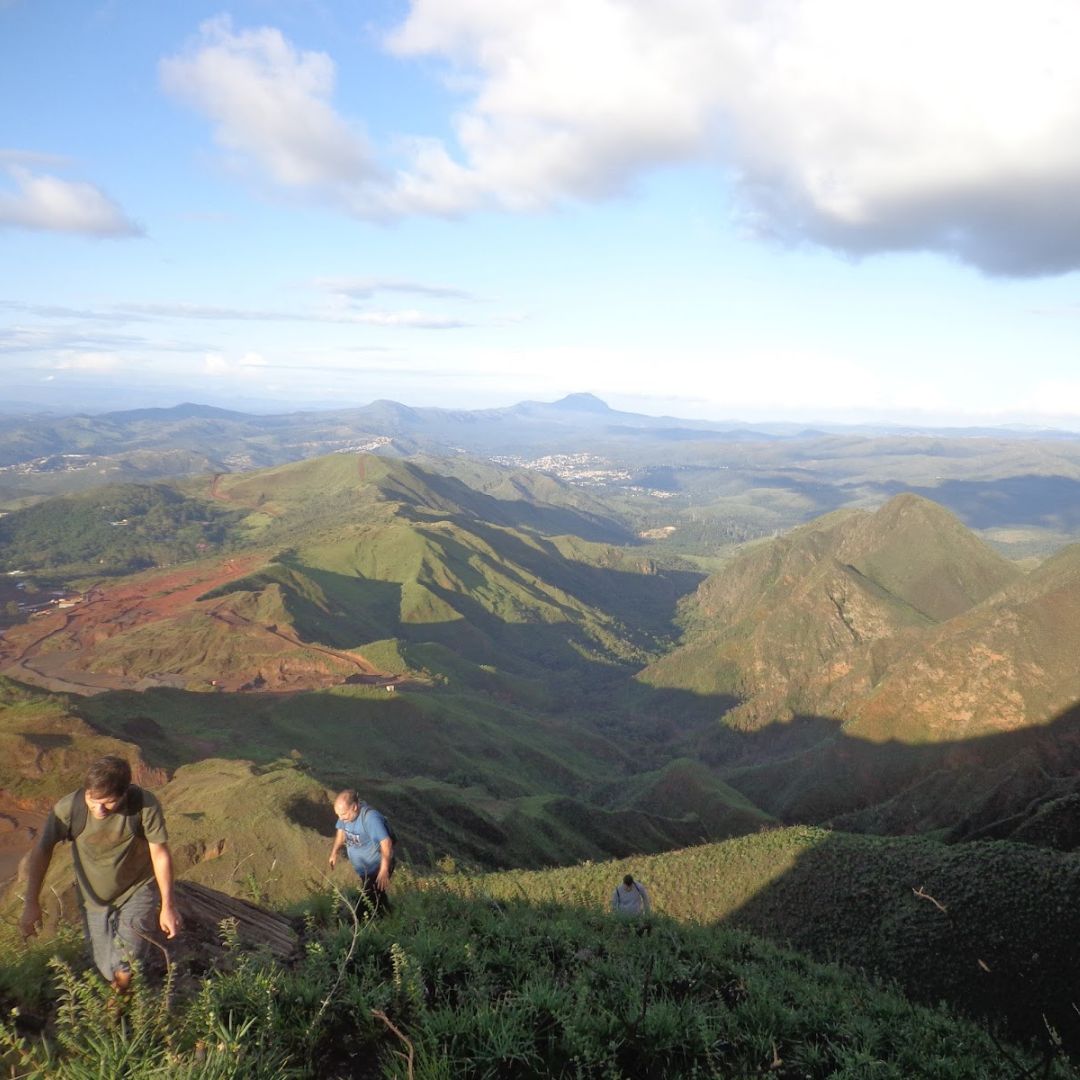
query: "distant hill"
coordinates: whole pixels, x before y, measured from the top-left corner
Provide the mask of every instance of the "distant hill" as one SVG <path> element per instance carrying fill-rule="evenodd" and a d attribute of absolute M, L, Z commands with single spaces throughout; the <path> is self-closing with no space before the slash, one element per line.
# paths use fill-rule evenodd
<path fill-rule="evenodd" d="M 169 485 L 114 484 L 101 486 L 84 493 L 42 502 L 0 517 L 0 572 L 37 570 L 55 578 L 68 578 L 97 573 L 117 574 L 195 558 L 224 546 L 236 515 L 208 499 L 188 498 Z"/>
<path fill-rule="evenodd" d="M 688 427 L 702 434 L 727 430 L 730 426 L 652 417 L 613 410 L 593 395 L 577 393 L 554 403 L 527 402 L 505 408 L 469 411 L 411 407 L 384 399 L 359 408 L 262 416 L 186 402 L 171 408 L 136 409 L 89 416 L 0 418 L 0 468 L 48 455 L 82 453 L 103 456 L 134 450 L 192 450 L 213 446 L 220 467 L 264 466 L 338 450 L 380 437 L 400 440 L 405 453 L 428 448 L 443 453 L 463 446 L 474 452 L 512 453 L 524 450 L 543 452 L 558 442 L 558 449 L 567 449 L 566 440 L 601 433 L 613 423 L 642 431 Z"/>
<path fill-rule="evenodd" d="M 721 777 L 757 805 L 786 821 L 834 821 L 848 828 L 882 832 L 944 830 L 953 837 L 1010 836 L 1071 850 L 1080 837 L 1067 823 L 1080 789 L 1073 778 L 1080 764 L 1076 704 L 1080 699 L 1080 680 L 1073 657 L 1080 646 L 1080 547 L 1068 548 L 1026 576 L 988 549 L 945 510 L 915 496 L 903 495 L 871 514 L 839 511 L 774 541 L 754 545 L 704 582 L 685 607 L 685 641 L 642 672 L 639 679 L 656 688 L 736 699 L 734 708 L 723 708 L 721 725 L 704 730 L 691 752 L 711 761 Z"/>
<path fill-rule="evenodd" d="M 838 511 L 777 539 L 750 547 L 701 584 L 685 610 L 686 642 L 647 669 L 639 678 L 653 686 L 736 695 L 742 702 L 725 722 L 736 727 L 753 727 L 801 714 L 840 715 L 880 680 L 882 669 L 929 628 L 972 607 L 1022 575 L 1015 567 L 989 549 L 943 508 L 917 496 L 898 496 L 874 513 Z"/>
<path fill-rule="evenodd" d="M 259 472 L 218 476 L 186 496 L 169 487 L 125 489 L 43 503 L 0 520 L 10 538 L 7 561 L 61 572 L 76 556 L 89 565 L 137 555 L 167 560 L 166 566 L 129 581 L 101 582 L 78 603 L 14 628 L 0 642 L 0 660 L 18 678 L 47 678 L 56 689 L 79 689 L 80 672 L 94 675 L 99 687 L 132 688 L 158 683 L 194 687 L 303 688 L 341 683 L 351 675 L 451 675 L 429 648 L 443 649 L 467 662 L 547 682 L 553 672 L 577 680 L 590 665 L 638 665 L 663 645 L 675 600 L 699 579 L 690 571 L 665 571 L 618 548 L 633 537 L 602 504 L 551 479 L 488 471 L 488 492 L 409 463 L 370 455 L 333 455 Z M 173 567 L 188 529 L 164 537 L 158 519 L 196 519 L 188 550 L 223 548 L 235 554 Z M 69 551 L 55 547 L 70 531 L 79 545 Z M 486 684 L 493 680 L 479 671 L 472 678 Z"/>
<path fill-rule="evenodd" d="M 251 420 L 248 414 L 207 405 L 186 402 L 167 408 L 154 408 L 136 409 L 96 414 L 94 420 L 127 424 L 133 424 L 149 421 L 164 423 L 175 421 L 198 419 L 225 420 Z"/>
<path fill-rule="evenodd" d="M 135 409 L 95 415 L 0 416 L 0 510 L 17 507 L 20 499 L 79 491 L 103 482 L 146 482 L 195 474 L 247 472 L 336 452 L 371 452 L 387 458 L 437 458 L 436 471 L 457 476 L 471 458 L 522 466 L 535 473 L 557 474 L 580 488 L 619 498 L 636 531 L 661 537 L 662 547 L 685 556 L 712 557 L 745 540 L 777 534 L 839 507 L 870 509 L 907 490 L 946 506 L 1010 557 L 1037 559 L 1080 535 L 1080 440 L 1075 433 L 1038 431 L 804 426 L 780 423 L 715 422 L 621 411 L 585 392 L 553 402 L 528 401 L 501 408 L 473 409 L 416 408 L 386 399 L 353 408 L 258 415 L 190 403 L 164 409 Z"/>

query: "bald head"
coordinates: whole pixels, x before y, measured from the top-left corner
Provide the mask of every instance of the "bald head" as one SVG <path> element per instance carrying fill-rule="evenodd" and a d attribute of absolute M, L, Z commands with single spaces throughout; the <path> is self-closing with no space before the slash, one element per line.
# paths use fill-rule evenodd
<path fill-rule="evenodd" d="M 334 801 L 334 811 L 342 821 L 353 821 L 359 812 L 359 797 L 357 791 L 350 789 L 345 789 L 338 793 Z"/>

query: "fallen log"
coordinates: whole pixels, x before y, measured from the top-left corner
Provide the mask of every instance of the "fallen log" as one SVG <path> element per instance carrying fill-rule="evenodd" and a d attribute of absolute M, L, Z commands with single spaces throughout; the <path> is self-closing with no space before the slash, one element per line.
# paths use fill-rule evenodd
<path fill-rule="evenodd" d="M 288 962 L 296 958 L 300 950 L 299 934 L 288 917 L 197 883 L 181 880 L 174 884 L 174 900 L 182 922 L 182 931 L 169 945 L 169 955 L 175 960 L 178 954 L 198 948 L 202 952 L 224 953 L 221 924 L 228 919 L 233 926 L 239 942 L 247 948 L 266 948 L 279 960 Z"/>

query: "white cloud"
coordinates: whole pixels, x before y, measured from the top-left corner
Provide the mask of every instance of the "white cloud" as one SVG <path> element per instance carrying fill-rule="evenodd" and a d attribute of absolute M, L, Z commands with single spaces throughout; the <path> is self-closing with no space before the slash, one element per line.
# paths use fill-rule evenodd
<path fill-rule="evenodd" d="M 103 315 L 97 317 L 130 317 L 135 319 L 154 318 L 217 321 L 310 321 L 308 315 L 272 310 L 248 309 L 176 302 L 154 303 L 123 303 L 114 305 Z"/>
<path fill-rule="evenodd" d="M 207 345 L 166 339 L 152 339 L 140 336 L 99 332 L 95 329 L 87 330 L 67 327 L 56 329 L 37 326 L 0 327 L 0 353 L 85 352 L 176 352 L 180 353 L 206 351 Z"/>
<path fill-rule="evenodd" d="M 317 278 L 314 285 L 333 294 L 345 296 L 355 299 L 368 299 L 378 293 L 387 292 L 396 292 L 434 298 L 469 300 L 475 299 L 472 295 L 462 290 L 446 286 L 431 285 L 409 280 L 371 277 L 367 278 Z"/>
<path fill-rule="evenodd" d="M 690 160 L 712 160 L 732 171 L 753 228 L 787 239 L 807 238 L 851 254 L 918 248 L 945 252 L 994 273 L 1039 274 L 1080 267 L 1080 203 L 1072 196 L 1080 182 L 1080 65 L 1075 64 L 1075 42 L 1080 39 L 1080 8 L 1069 0 L 1033 0 L 1023 5 L 997 0 L 886 0 L 685 0 L 664 4 L 619 0 L 413 0 L 410 15 L 389 43 L 401 57 L 439 57 L 453 64 L 452 86 L 469 88 L 468 99 L 456 118 L 456 147 L 429 140 L 414 144 L 414 164 L 386 200 L 398 212 L 458 213 L 492 203 L 515 209 L 543 207 L 567 198 L 598 198 L 621 190 L 647 169 Z"/>
<path fill-rule="evenodd" d="M 433 58 L 447 65 L 447 87 L 460 101 L 450 143 L 422 133 L 403 134 L 393 145 L 401 167 L 381 170 L 362 131 L 333 107 L 335 65 L 325 53 L 298 50 L 275 28 L 235 31 L 226 16 L 204 23 L 194 45 L 160 64 L 164 87 L 210 117 L 220 146 L 282 187 L 311 195 L 358 217 L 383 218 L 421 213 L 451 216 L 489 207 L 531 212 L 571 199 L 601 199 L 626 190 L 648 170 L 689 162 L 711 162 L 734 183 L 742 219 L 756 231 L 790 241 L 807 239 L 849 254 L 915 249 L 943 252 L 995 274 L 1042 274 L 1080 268 L 1080 68 L 1073 53 L 1080 36 L 1080 7 L 1071 0 L 903 0 L 671 0 L 412 0 L 408 16 L 387 39 L 387 48 L 404 60 Z"/>
<path fill-rule="evenodd" d="M 175 319 L 212 322 L 274 322 L 377 326 L 416 329 L 456 329 L 474 325 L 456 318 L 414 310 L 365 310 L 354 307 L 347 293 L 334 293 L 336 302 L 321 310 L 294 312 L 265 309 L 226 307 L 178 302 L 140 303 L 118 303 L 103 309 L 74 308 L 58 305 L 42 305 L 0 300 L 0 308 L 30 314 L 42 319 L 76 319 L 101 322 L 140 322 Z M 147 343 L 147 339 L 120 335 L 104 335 L 100 331 L 52 330 L 34 327 L 0 331 L 0 352 L 32 350 L 46 347 L 50 343 L 92 339 L 140 346 Z M 201 344 L 157 343 L 157 347 L 187 351 L 203 351 L 207 347 Z M 397 291 L 422 291 L 424 287 L 406 288 L 403 284 Z M 431 289 L 431 295 L 452 295 L 449 289 L 444 293 Z M 510 317 L 501 317 L 495 324 L 504 324 Z"/>
<path fill-rule="evenodd" d="M 160 74 L 164 89 L 206 114 L 215 124 L 215 140 L 240 163 L 254 162 L 277 184 L 293 190 L 307 190 L 344 205 L 378 173 L 363 133 L 336 113 L 329 102 L 335 82 L 335 64 L 323 53 L 296 50 L 276 28 L 234 32 L 227 15 L 202 23 L 198 41 L 184 53 L 161 61 Z"/>
<path fill-rule="evenodd" d="M 70 159 L 60 155 L 43 152 L 10 148 L 0 149 L 0 168 L 15 166 L 59 168 L 69 167 L 71 163 Z"/>
<path fill-rule="evenodd" d="M 124 365 L 121 357 L 114 353 L 88 352 L 89 353 L 74 354 L 55 361 L 52 365 L 56 370 L 88 372 L 98 374 L 114 372 Z"/>
<path fill-rule="evenodd" d="M 237 358 L 232 358 L 220 353 L 207 353 L 204 358 L 202 368 L 202 375 L 217 378 L 256 378 L 271 367 L 261 353 L 249 351 Z"/>
<path fill-rule="evenodd" d="M 332 321 L 362 325 L 391 328 L 420 329 L 460 329 L 471 325 L 456 318 L 428 314 L 414 309 L 405 310 L 364 311 L 340 315 Z"/>
<path fill-rule="evenodd" d="M 34 172 L 16 161 L 17 153 L 9 151 L 0 160 L 0 170 L 8 175 L 14 183 L 16 191 L 0 191 L 0 227 L 5 226 L 106 237 L 139 236 L 143 230 L 130 220 L 119 206 L 97 187 L 87 182 L 65 180 L 52 175 Z"/>
<path fill-rule="evenodd" d="M 238 373 L 238 367 L 235 361 L 230 361 L 223 355 L 219 353 L 209 353 L 204 358 L 202 373 L 207 376 L 218 377 Z"/>

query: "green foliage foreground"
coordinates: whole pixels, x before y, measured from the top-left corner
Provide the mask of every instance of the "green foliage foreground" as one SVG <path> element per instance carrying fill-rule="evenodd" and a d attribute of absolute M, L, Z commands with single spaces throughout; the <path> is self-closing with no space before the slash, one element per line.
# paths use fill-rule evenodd
<path fill-rule="evenodd" d="M 12 1077 L 66 1080 L 94 1077 L 321 1077 L 700 1077 L 995 1078 L 1074 1075 L 1066 1063 L 999 1044 L 988 1032 L 939 1009 L 920 1007 L 878 984 L 775 948 L 738 931 L 686 926 L 657 918 L 648 935 L 595 909 L 461 897 L 436 884 L 427 888 L 400 888 L 393 914 L 373 922 L 358 918 L 341 896 L 314 897 L 307 904 L 304 956 L 289 969 L 232 945 L 227 961 L 198 979 L 175 970 L 160 989 L 139 988 L 119 1006 L 93 975 L 78 976 L 58 961 L 59 999 L 48 1037 L 26 1035 L 28 1017 L 8 1014 L 0 1031 L 0 1061 Z M 31 949 L 9 966 L 1 984 L 9 998 L 34 962 Z"/>

